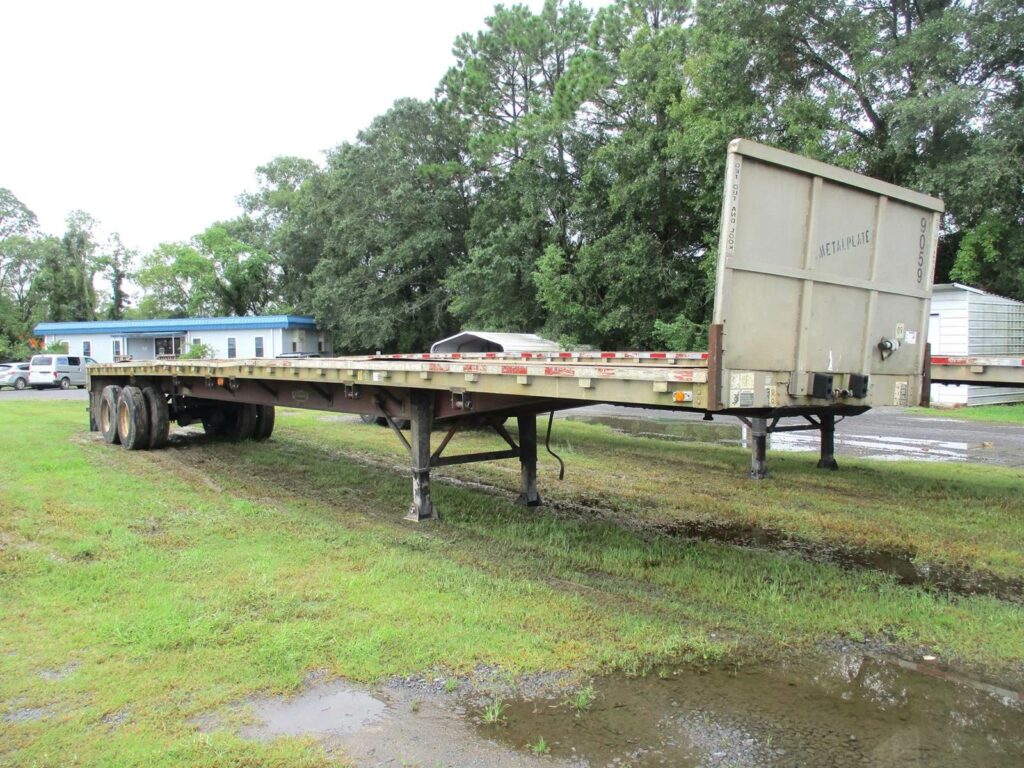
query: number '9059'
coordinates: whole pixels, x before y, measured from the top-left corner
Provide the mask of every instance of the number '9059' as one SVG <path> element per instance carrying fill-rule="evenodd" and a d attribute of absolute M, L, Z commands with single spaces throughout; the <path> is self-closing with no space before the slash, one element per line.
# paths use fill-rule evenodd
<path fill-rule="evenodd" d="M 927 218 L 922 216 L 920 220 L 919 247 L 917 261 L 917 282 L 922 283 L 924 275 L 925 257 L 925 253 L 927 238 L 926 234 L 927 228 Z"/>

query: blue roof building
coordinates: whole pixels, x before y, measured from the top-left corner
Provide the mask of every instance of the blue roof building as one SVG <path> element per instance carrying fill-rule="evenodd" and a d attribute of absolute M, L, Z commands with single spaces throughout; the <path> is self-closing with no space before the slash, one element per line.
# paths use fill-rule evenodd
<path fill-rule="evenodd" d="M 168 359 L 176 357 L 193 346 L 202 344 L 212 349 L 214 358 L 245 358 L 274 357 L 282 353 L 331 354 L 329 342 L 317 327 L 313 317 L 299 315 L 190 318 L 177 318 L 142 320 L 63 322 L 43 322 L 35 326 L 35 335 L 44 337 L 46 344 L 67 342 L 69 354 L 89 357 L 99 362 L 111 362 L 121 360 Z"/>

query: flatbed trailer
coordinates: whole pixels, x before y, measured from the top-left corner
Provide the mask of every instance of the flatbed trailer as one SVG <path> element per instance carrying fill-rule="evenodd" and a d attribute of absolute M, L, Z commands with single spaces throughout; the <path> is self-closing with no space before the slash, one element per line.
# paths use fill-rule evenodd
<path fill-rule="evenodd" d="M 358 414 L 387 422 L 409 451 L 413 483 L 412 520 L 437 516 L 430 495 L 430 468 L 451 464 L 517 458 L 521 466 L 521 503 L 537 505 L 537 415 L 598 403 L 736 416 L 752 427 L 752 477 L 766 477 L 766 435 L 772 431 L 816 429 L 821 436 L 820 468 L 835 469 L 834 426 L 837 418 L 856 415 L 878 405 L 912 405 L 921 401 L 927 357 L 926 346 L 933 267 L 942 201 L 743 139 L 730 143 L 723 201 L 714 312 L 706 352 L 562 352 L 407 354 L 339 358 L 143 361 L 96 365 L 89 368 L 90 426 L 129 449 L 154 448 L 166 443 L 167 422 L 202 423 L 208 432 L 224 432 L 234 439 L 268 438 L 276 405 Z M 462 455 L 446 453 L 458 430 L 469 424 L 489 425 L 505 443 L 500 450 Z M 436 425 L 448 430 L 432 451 L 431 433 Z M 516 439 L 503 425 L 512 416 L 519 425 Z M 408 438 L 399 426 L 410 423 Z"/>
<path fill-rule="evenodd" d="M 937 384 L 970 385 L 1016 388 L 1024 388 L 1024 355 L 1018 356 L 939 356 L 930 356 L 930 382 Z"/>

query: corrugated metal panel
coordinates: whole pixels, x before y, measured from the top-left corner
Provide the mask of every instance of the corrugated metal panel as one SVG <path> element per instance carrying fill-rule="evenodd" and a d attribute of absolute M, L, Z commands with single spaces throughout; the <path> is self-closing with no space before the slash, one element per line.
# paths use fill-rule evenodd
<path fill-rule="evenodd" d="M 1024 354 L 1024 303 L 993 295 L 968 293 L 969 313 L 969 355 L 1013 355 Z"/>
<path fill-rule="evenodd" d="M 1007 404 L 1011 403 L 1024 402 L 1024 389 L 1013 389 L 998 387 L 969 386 L 959 388 L 967 390 L 966 404 L 970 406 Z"/>
<path fill-rule="evenodd" d="M 265 328 L 316 328 L 315 318 L 307 316 L 285 315 L 267 316 L 220 317 L 202 318 L 180 318 L 122 321 L 46 322 L 37 324 L 34 329 L 35 335 L 86 333 L 144 333 Z"/>

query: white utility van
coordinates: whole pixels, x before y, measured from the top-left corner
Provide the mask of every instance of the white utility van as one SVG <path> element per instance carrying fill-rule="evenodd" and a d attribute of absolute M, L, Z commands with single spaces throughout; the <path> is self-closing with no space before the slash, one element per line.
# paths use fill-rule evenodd
<path fill-rule="evenodd" d="M 74 385 L 84 389 L 86 382 L 86 366 L 97 362 L 91 358 L 78 356 L 57 354 L 35 355 L 30 361 L 29 380 L 29 385 L 37 389 L 45 387 L 58 387 L 62 389 L 68 389 Z"/>

